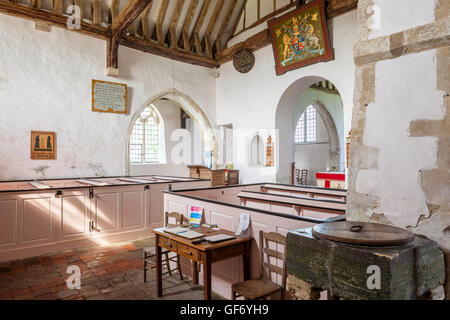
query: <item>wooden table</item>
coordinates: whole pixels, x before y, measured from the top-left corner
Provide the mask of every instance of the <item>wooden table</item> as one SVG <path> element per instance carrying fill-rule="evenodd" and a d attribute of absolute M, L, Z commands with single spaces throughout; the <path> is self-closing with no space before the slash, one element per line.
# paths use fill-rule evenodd
<path fill-rule="evenodd" d="M 191 240 L 175 235 L 163 232 L 164 228 L 154 229 L 155 237 L 156 261 L 156 271 L 157 293 L 158 297 L 162 297 L 162 274 L 161 251 L 164 248 L 172 252 L 176 253 L 193 261 L 193 282 L 198 285 L 198 263 L 203 264 L 204 275 L 204 296 L 205 300 L 211 300 L 211 265 L 216 262 L 242 255 L 244 268 L 244 281 L 250 279 L 250 263 L 251 237 L 244 238 L 240 237 L 230 240 L 213 244 L 212 243 L 192 244 L 195 239 Z M 208 228 L 199 227 L 192 230 L 205 234 L 208 236 L 216 234 L 228 234 L 233 235 L 233 232 L 224 230 L 214 231 Z"/>

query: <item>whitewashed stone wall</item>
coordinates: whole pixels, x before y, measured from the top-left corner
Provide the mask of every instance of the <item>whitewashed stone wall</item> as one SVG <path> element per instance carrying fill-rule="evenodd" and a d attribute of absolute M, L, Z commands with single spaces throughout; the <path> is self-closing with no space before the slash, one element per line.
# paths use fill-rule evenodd
<path fill-rule="evenodd" d="M 0 14 L 0 146 L 0 180 L 48 178 L 107 175 L 124 175 L 126 170 L 127 133 L 133 116 L 149 99 L 174 88 L 190 97 L 204 112 L 214 127 L 216 119 L 214 78 L 212 70 L 174 61 L 123 47 L 119 47 L 119 58 L 120 78 L 106 77 L 105 41 L 53 27 L 49 33 L 35 30 L 33 22 Z M 91 79 L 125 83 L 129 86 L 129 113 L 125 115 L 95 113 L 91 111 Z M 57 161 L 40 161 L 30 160 L 30 134 L 32 130 L 57 132 Z"/>

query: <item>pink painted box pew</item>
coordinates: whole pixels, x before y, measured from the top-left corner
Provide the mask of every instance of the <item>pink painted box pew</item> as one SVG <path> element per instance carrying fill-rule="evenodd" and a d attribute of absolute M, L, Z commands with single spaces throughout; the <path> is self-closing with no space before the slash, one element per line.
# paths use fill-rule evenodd
<path fill-rule="evenodd" d="M 241 200 L 241 204 L 246 207 L 255 208 L 269 211 L 309 217 L 320 219 L 326 219 L 340 215 L 345 215 L 346 203 L 342 201 L 326 200 L 321 200 L 304 197 L 303 198 L 277 194 L 264 193 L 260 192 L 243 191 L 237 195 Z"/>
<path fill-rule="evenodd" d="M 346 201 L 347 195 L 347 190 L 330 189 L 314 187 L 306 186 L 283 185 L 281 184 L 265 184 L 261 186 L 261 191 L 269 193 L 294 196 L 307 197 L 313 198 L 321 200 L 335 200 Z"/>
<path fill-rule="evenodd" d="M 209 180 L 192 179 L 165 177 L 165 179 L 143 176 L 139 177 L 121 177 L 87 178 L 0 182 L 0 261 L 20 259 L 61 251 L 117 241 L 123 241 L 152 236 L 152 229 L 163 226 L 164 221 L 163 214 L 163 191 L 170 189 L 174 190 L 209 186 Z"/>
<path fill-rule="evenodd" d="M 201 197 L 202 193 L 211 196 L 210 189 L 203 189 L 199 190 L 193 190 L 172 192 L 168 191 L 164 192 L 164 212 L 177 212 L 183 214 L 187 219 L 189 216 L 189 210 L 191 206 L 199 206 L 203 208 L 203 223 L 212 224 L 217 224 L 219 228 L 232 231 L 236 231 L 239 224 L 240 214 L 247 213 L 251 215 L 251 234 L 253 238 L 251 257 L 251 278 L 255 278 L 259 277 L 260 264 L 259 247 L 259 231 L 270 232 L 275 232 L 286 235 L 288 231 L 297 229 L 310 227 L 327 220 L 311 218 L 306 216 L 297 216 L 286 214 L 270 212 L 263 210 L 245 207 L 231 203 L 223 203 L 219 201 Z M 217 263 L 212 266 L 212 290 L 216 293 L 228 299 L 231 299 L 231 286 L 232 284 L 243 280 L 243 266 L 242 259 L 238 257 Z M 182 257 L 182 272 L 192 278 L 191 261 Z M 329 220 L 332 221 L 346 218 L 343 215 Z M 203 278 L 202 271 L 201 267 L 199 278 L 201 284 Z M 278 248 L 272 248 L 279 251 L 283 250 L 282 245 Z M 281 284 L 281 279 L 272 279 Z M 222 188 L 215 188 L 220 193 Z M 279 266 L 282 266 L 281 261 L 278 261 Z"/>

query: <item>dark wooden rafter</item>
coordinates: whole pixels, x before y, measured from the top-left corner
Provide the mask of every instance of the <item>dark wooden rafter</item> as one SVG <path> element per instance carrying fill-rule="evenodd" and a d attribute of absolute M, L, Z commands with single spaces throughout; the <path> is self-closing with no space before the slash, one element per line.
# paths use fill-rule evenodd
<path fill-rule="evenodd" d="M 93 20 L 93 24 L 96 25 L 101 25 L 102 21 L 102 0 L 93 0 L 92 4 L 92 8 L 93 14 L 92 12 Z"/>
<path fill-rule="evenodd" d="M 237 44 L 233 46 L 223 50 L 215 55 L 220 65 L 221 65 L 232 60 L 235 53 L 240 50 L 247 49 L 251 51 L 255 51 L 264 47 L 271 44 L 271 38 L 269 29 L 265 29 L 244 41 Z"/>
<path fill-rule="evenodd" d="M 211 35 L 219 19 L 220 14 L 223 6 L 224 4 L 224 0 L 218 0 L 212 16 L 209 22 L 205 32 L 204 37 L 206 56 L 213 58 L 213 44 L 211 41 Z"/>
<path fill-rule="evenodd" d="M 163 47 L 151 40 L 147 40 L 138 38 L 130 35 L 125 37 L 121 39 L 120 44 L 121 45 L 138 50 L 149 53 L 170 58 L 177 61 L 189 63 L 195 65 L 211 68 L 215 68 L 219 67 L 217 60 L 202 56 L 193 55 L 192 53 L 186 52 L 179 49 L 176 49 L 165 46 Z"/>
<path fill-rule="evenodd" d="M 142 34 L 145 40 L 150 40 L 151 36 L 150 32 L 149 17 L 150 12 L 152 7 L 153 2 L 150 2 L 147 6 L 143 12 L 142 17 L 141 15 L 141 20 Z"/>
<path fill-rule="evenodd" d="M 88 17 L 91 21 L 81 20 L 79 29 L 71 29 L 71 31 L 87 35 L 107 41 L 107 61 L 108 68 L 117 68 L 118 62 L 117 54 L 119 45 L 125 46 L 180 61 L 212 68 L 231 60 L 235 52 L 240 49 L 245 48 L 255 51 L 271 43 L 267 29 L 230 48 L 223 49 L 231 34 L 236 37 L 236 28 L 245 17 L 246 0 L 161 0 L 161 7 L 157 13 L 157 18 L 154 37 L 156 41 L 152 40 L 149 26 L 151 18 L 152 0 L 129 0 L 123 9 L 119 10 L 119 0 L 112 0 L 111 5 L 110 18 L 102 22 L 102 0 L 89 0 L 92 5 L 92 15 Z M 0 13 L 27 19 L 52 26 L 68 29 L 68 17 L 64 11 L 64 0 L 52 0 L 53 6 L 50 10 L 41 9 L 41 0 L 32 0 L 27 4 L 20 4 L 16 0 L 10 1 L 0 1 Z M 328 18 L 332 18 L 356 8 L 358 0 L 326 0 L 326 11 Z M 276 10 L 277 0 L 272 0 L 274 4 L 274 12 L 268 15 L 262 16 L 261 11 L 261 5 L 265 0 L 256 1 L 258 8 L 258 21 L 244 28 L 247 29 L 287 10 L 297 3 L 293 0 L 285 7 Z M 79 6 L 83 16 L 83 0 L 72 0 L 74 5 Z M 173 1 L 175 5 L 169 17 L 167 15 L 169 1 Z M 139 24 L 138 35 L 132 32 L 132 24 Z M 180 37 L 176 36 L 179 23 L 183 23 Z M 162 32 L 163 26 L 167 24 L 170 19 L 167 35 Z M 205 30 L 203 40 L 199 35 Z M 105 23 L 111 24 L 109 28 Z"/>
<path fill-rule="evenodd" d="M 225 16 L 220 28 L 217 36 L 215 45 L 216 47 L 216 51 L 218 52 L 222 51 L 223 47 L 223 37 L 225 32 L 227 28 L 230 24 L 231 18 L 235 9 L 237 5 L 237 0 L 228 0 L 228 1 L 230 5 Z"/>
<path fill-rule="evenodd" d="M 119 12 L 119 8 L 120 0 L 112 0 L 111 9 L 110 8 L 111 19 L 111 23 L 115 21 L 117 19 Z M 82 0 L 77 0 L 80 1 L 82 2 Z"/>
<path fill-rule="evenodd" d="M 246 7 L 248 0 L 244 0 L 244 1 L 240 10 L 240 13 L 237 20 L 236 21 L 234 26 L 233 29 L 232 35 L 236 35 L 237 28 L 243 16 L 245 21 L 245 13 Z M 245 26 L 245 23 L 244 24 Z"/>
<path fill-rule="evenodd" d="M 83 3 L 85 1 L 81 0 L 74 0 L 74 5 L 79 7 L 80 9 L 80 19 L 84 18 L 83 17 L 83 12 L 84 8 Z M 39 2 L 42 0 L 38 0 Z"/>
<path fill-rule="evenodd" d="M 43 21 L 51 25 L 67 29 L 67 21 L 68 17 L 63 15 L 54 14 L 53 12 L 46 11 L 35 8 L 4 1 L 0 1 L 0 13 L 2 13 L 26 19 L 34 21 L 37 20 Z M 74 29 L 71 31 L 75 32 L 101 39 L 106 40 L 110 38 L 110 34 L 107 28 L 91 24 L 81 21 L 80 25 L 80 29 Z"/>
<path fill-rule="evenodd" d="M 32 0 L 31 2 L 31 6 L 34 8 L 40 9 L 41 7 L 41 0 Z"/>
<path fill-rule="evenodd" d="M 203 55 L 202 45 L 201 43 L 200 36 L 200 32 L 204 22 L 211 3 L 211 0 L 205 0 L 201 11 L 195 26 L 194 31 L 192 36 L 194 41 L 195 51 L 197 55 Z"/>
<path fill-rule="evenodd" d="M 216 54 L 216 58 L 221 65 L 232 60 L 235 53 L 242 49 L 247 49 L 251 51 L 255 51 L 271 44 L 272 42 L 269 29 L 266 29 L 252 36 L 246 40 L 226 49 L 220 51 Z M 330 0 L 326 2 L 326 10 L 328 18 L 332 18 L 352 10 L 357 7 L 358 0 Z M 266 20 L 280 13 L 281 12 L 275 11 L 275 12 L 262 18 Z M 292 6 L 293 4 L 297 6 L 297 2 L 294 2 L 283 8 L 283 11 Z M 274 9 L 275 7 L 275 0 L 274 1 Z M 245 14 L 242 11 L 241 14 Z M 255 27 L 255 24 L 251 25 Z M 236 34 L 236 35 L 242 32 L 242 31 Z"/>
<path fill-rule="evenodd" d="M 158 16 L 155 27 L 157 39 L 160 45 L 165 46 L 165 36 L 163 32 L 163 23 L 166 16 L 167 11 L 169 3 L 170 0 L 162 0 L 161 3 L 159 10 Z"/>
<path fill-rule="evenodd" d="M 120 39 L 128 28 L 145 9 L 151 0 L 129 0 L 125 7 L 121 11 L 117 17 L 113 20 L 111 29 L 112 35 L 107 44 L 107 68 L 118 69 L 118 47 L 120 43 Z"/>
<path fill-rule="evenodd" d="M 177 0 L 176 6 L 172 16 L 169 28 L 169 37 L 170 47 L 173 48 L 177 48 L 178 46 L 177 32 L 177 28 L 183 8 L 185 1 L 186 0 Z"/>
<path fill-rule="evenodd" d="M 58 14 L 62 14 L 63 12 L 63 0 L 53 0 L 53 13 Z"/>
<path fill-rule="evenodd" d="M 185 19 L 182 30 L 182 35 L 180 39 L 180 42 L 182 39 L 182 44 L 179 44 L 179 46 L 184 48 L 185 51 L 189 52 L 191 51 L 191 47 L 189 37 L 189 31 L 192 24 L 193 18 L 194 20 L 195 13 L 199 3 L 199 0 L 191 0 L 190 6 L 189 6 L 186 18 Z"/>

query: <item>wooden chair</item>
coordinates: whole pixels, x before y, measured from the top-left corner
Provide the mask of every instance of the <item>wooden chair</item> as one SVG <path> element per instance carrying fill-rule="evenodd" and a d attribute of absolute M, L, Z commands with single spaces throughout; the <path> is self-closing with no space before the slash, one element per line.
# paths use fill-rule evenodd
<path fill-rule="evenodd" d="M 238 283 L 232 284 L 232 300 L 236 300 L 237 297 L 243 297 L 247 300 L 252 300 L 263 299 L 275 293 L 280 292 L 281 294 L 281 299 L 284 299 L 284 293 L 285 295 L 287 273 L 285 260 L 286 254 L 286 238 L 280 234 L 271 232 L 267 233 L 260 231 L 260 250 L 261 260 L 260 279 L 250 280 Z M 281 286 L 271 281 L 272 274 L 281 275 L 282 282 Z M 270 243 L 280 244 L 284 246 L 283 252 L 272 249 L 269 246 Z M 279 267 L 276 262 L 280 260 L 283 262 L 283 267 Z M 266 255 L 268 259 L 264 259 Z"/>
<path fill-rule="evenodd" d="M 301 170 L 297 169 L 295 169 L 295 182 L 296 180 L 299 185 L 300 183 L 300 178 Z"/>
<path fill-rule="evenodd" d="M 167 271 L 163 272 L 163 275 L 167 274 L 172 275 L 172 271 L 178 270 L 179 275 L 181 280 L 183 280 L 182 270 L 181 269 L 180 256 L 178 255 L 171 257 L 168 255 L 172 252 L 163 248 L 162 249 L 162 265 L 166 265 Z M 155 247 L 148 247 L 143 249 L 144 257 L 144 283 L 148 282 L 147 281 L 147 270 L 156 269 L 156 261 L 152 260 L 156 255 Z M 179 225 L 183 224 L 184 218 L 182 214 L 174 212 L 173 213 L 169 213 L 165 212 L 165 226 L 169 225 L 169 219 L 175 219 L 175 225 Z M 170 263 L 171 261 L 176 263 L 176 267 L 172 269 L 170 267 Z"/>
<path fill-rule="evenodd" d="M 307 169 L 303 169 L 303 170 L 296 169 L 295 172 L 295 176 L 296 180 L 299 185 L 307 185 L 308 171 Z"/>

